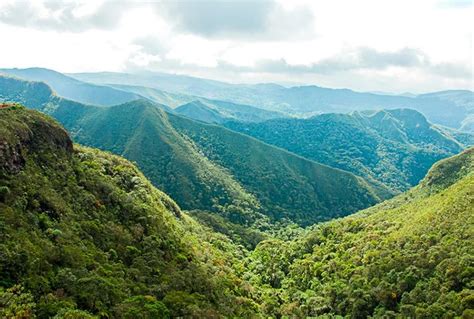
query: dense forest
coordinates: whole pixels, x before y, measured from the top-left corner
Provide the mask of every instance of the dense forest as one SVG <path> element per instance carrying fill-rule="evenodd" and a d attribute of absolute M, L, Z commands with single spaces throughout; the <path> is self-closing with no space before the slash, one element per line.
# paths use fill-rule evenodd
<path fill-rule="evenodd" d="M 438 162 L 417 187 L 393 199 L 346 218 L 315 226 L 294 241 L 271 240 L 260 243 L 249 259 L 247 267 L 254 272 L 250 274 L 251 282 L 262 286 L 265 299 L 262 306 L 273 316 L 315 317 L 333 315 L 340 315 L 356 318 L 374 317 L 379 318 L 471 318 L 474 314 L 473 309 L 474 249 L 472 243 L 474 239 L 474 148 L 457 156 Z"/>
<path fill-rule="evenodd" d="M 198 122 L 165 112 L 160 106 L 145 100 L 139 100 L 111 107 L 96 107 L 82 104 L 57 97 L 44 83 L 30 82 L 0 76 L 0 98 L 23 103 L 27 106 L 50 114 L 62 123 L 76 142 L 110 151 L 135 162 L 154 185 L 167 192 L 183 209 L 216 212 L 228 221 L 243 225 L 254 224 L 257 219 L 263 228 L 268 227 L 267 219 L 274 221 L 288 220 L 304 225 L 346 215 L 374 204 L 393 195 L 390 190 L 376 182 L 371 183 L 350 173 L 320 164 L 271 146 L 249 137 L 221 127 Z"/>
<path fill-rule="evenodd" d="M 349 171 L 368 179 L 377 181 L 394 191 L 403 191 L 417 184 L 436 161 L 459 152 L 467 145 L 472 145 L 474 141 L 468 133 L 466 138 L 461 133 L 431 124 L 426 119 L 422 114 L 414 110 L 405 109 L 355 112 L 349 114 L 323 114 L 307 119 L 278 119 L 256 123 L 228 122 L 225 126 L 236 131 L 255 137 L 265 142 L 285 149 L 301 156 L 335 167 Z"/>
<path fill-rule="evenodd" d="M 208 231 L 185 214 L 168 196 L 154 188 L 130 162 L 108 153 L 73 145 L 66 132 L 48 117 L 19 106 L 11 106 L 0 110 L 0 318 L 29 318 L 35 315 L 41 318 L 89 318 L 96 317 L 137 318 L 162 318 L 183 316 L 202 317 L 236 316 L 249 317 L 258 312 L 257 304 L 249 298 L 251 288 L 235 274 L 243 255 L 241 249 L 222 236 Z"/>
<path fill-rule="evenodd" d="M 353 318 L 380 317 L 453 318 L 472 318 L 473 248 L 474 148 L 437 163 L 417 187 L 390 200 L 348 217 L 316 225 L 303 230 L 291 225 L 276 234 L 268 233 L 253 251 L 204 226 L 179 208 L 169 197 L 151 185 L 133 164 L 115 155 L 73 144 L 65 131 L 49 117 L 17 105 L 7 104 L 0 108 L 0 317 L 79 318 L 113 317 L 118 318 L 216 317 L 236 317 L 247 318 L 286 317 L 290 318 L 347 316 Z"/>

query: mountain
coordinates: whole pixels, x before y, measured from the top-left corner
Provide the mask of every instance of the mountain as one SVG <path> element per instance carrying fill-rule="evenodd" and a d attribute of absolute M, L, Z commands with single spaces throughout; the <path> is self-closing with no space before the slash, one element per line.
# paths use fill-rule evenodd
<path fill-rule="evenodd" d="M 473 314 L 473 296 L 472 283 L 474 278 L 472 269 L 474 250 L 472 243 L 474 239 L 472 227 L 474 223 L 474 148 L 436 163 L 419 185 L 411 190 L 383 203 L 345 218 L 315 226 L 293 241 L 270 240 L 261 242 L 251 256 L 246 266 L 248 278 L 258 286 L 265 298 L 262 304 L 266 317 L 286 317 L 299 318 L 312 317 L 331 318 L 335 317 L 368 318 L 471 318 Z"/>
<path fill-rule="evenodd" d="M 0 74 L 14 76 L 24 80 L 44 82 L 49 85 L 58 96 L 86 104 L 102 106 L 111 106 L 121 104 L 142 98 L 146 98 L 159 104 L 166 110 L 170 110 L 189 103 L 196 102 L 202 103 L 202 107 L 208 108 L 210 112 L 218 113 L 222 119 L 229 120 L 249 121 L 252 122 L 287 117 L 282 113 L 269 111 L 247 105 L 243 105 L 225 101 L 213 100 L 191 95 L 166 92 L 161 90 L 146 87 L 122 85 L 97 85 L 86 83 L 52 70 L 40 68 L 31 68 L 27 69 L 0 69 Z M 198 110 L 196 114 L 189 109 L 182 115 L 195 119 L 203 121 L 207 118 L 202 116 Z"/>
<path fill-rule="evenodd" d="M 349 171 L 370 180 L 377 181 L 395 191 L 403 191 L 417 184 L 436 161 L 455 154 L 473 142 L 474 136 L 435 126 L 428 122 L 424 116 L 415 110 L 407 109 L 360 112 L 356 112 L 349 114 L 323 114 L 307 119 L 279 119 L 256 123 L 229 122 L 224 125 L 233 130 L 246 134 L 304 157 L 334 167 Z"/>
<path fill-rule="evenodd" d="M 130 101 L 135 100 L 142 97 L 135 94 L 105 86 L 95 85 L 79 81 L 63 74 L 52 70 L 40 68 L 29 68 L 27 69 L 0 69 L 0 74 L 8 75 L 31 81 L 39 81 L 48 84 L 55 92 L 59 96 L 82 103 L 103 106 L 107 106 L 124 103 Z"/>
<path fill-rule="evenodd" d="M 52 119 L 36 111 L 28 110 L 20 106 L 1 104 L 0 112 L 0 318 L 97 318 L 101 317 L 126 318 L 166 318 L 187 317 L 216 318 L 225 316 L 236 317 L 255 317 L 258 313 L 257 304 L 250 297 L 251 285 L 236 275 L 241 263 L 241 251 L 226 238 L 202 227 L 185 213 L 166 195 L 152 186 L 133 164 L 117 156 L 73 144 L 65 131 Z"/>
<path fill-rule="evenodd" d="M 474 134 L 474 113 L 472 114 L 471 114 L 463 120 L 460 130 L 468 132 L 473 132 Z"/>
<path fill-rule="evenodd" d="M 168 106 L 176 111 L 176 113 L 183 115 L 190 118 L 210 123 L 218 123 L 231 120 L 250 122 L 257 122 L 272 119 L 289 117 L 283 113 L 266 110 L 252 106 L 239 104 L 226 101 L 214 100 L 196 96 L 179 93 L 172 93 L 156 89 L 146 87 L 122 85 L 112 85 L 110 86 L 142 96 L 152 101 Z M 202 112 L 217 114 L 217 118 L 212 115 L 208 120 L 207 116 L 203 116 Z M 184 109 L 179 107 L 185 106 Z"/>
<path fill-rule="evenodd" d="M 420 95 L 418 97 L 423 99 L 426 98 L 434 98 L 445 101 L 451 102 L 458 106 L 466 108 L 470 113 L 474 113 L 474 92 L 467 90 L 449 90 L 445 91 L 434 92 Z"/>
<path fill-rule="evenodd" d="M 225 318 L 331 318 L 340 317 L 363 318 L 471 318 L 473 314 L 472 272 L 474 207 L 474 147 L 436 163 L 418 186 L 392 199 L 352 215 L 299 230 L 290 225 L 284 230 L 285 240 L 269 237 L 250 252 L 227 237 L 199 224 L 164 193 L 154 187 L 131 162 L 112 154 L 74 144 L 64 129 L 45 114 L 11 103 L 0 103 L 0 317 L 11 318 Z M 94 117 L 105 118 L 120 127 L 121 107 L 132 120 L 136 107 L 145 112 L 142 121 L 157 111 L 180 134 L 187 132 L 187 141 L 201 146 L 201 152 L 219 162 L 234 161 L 241 168 L 245 166 L 246 153 L 255 154 L 260 142 L 213 125 L 206 125 L 167 113 L 143 100 L 109 108 L 87 106 L 52 95 L 48 85 L 3 78 L 21 90 L 9 93 L 14 96 L 20 93 L 44 102 L 49 89 L 50 101 L 44 104 L 49 112 L 69 114 L 65 121 L 88 121 Z M 241 152 L 226 152 L 226 139 L 241 139 L 236 145 Z M 275 164 L 287 153 L 270 147 Z M 334 185 L 344 185 L 347 181 L 332 177 Z M 163 139 L 174 138 L 163 134 Z M 111 130 L 103 132 L 110 137 Z"/>
<path fill-rule="evenodd" d="M 177 114 L 203 122 L 210 123 L 223 123 L 227 119 L 223 115 L 216 111 L 208 107 L 204 104 L 198 100 L 197 101 L 193 101 L 186 104 L 181 105 L 174 110 Z"/>
<path fill-rule="evenodd" d="M 198 122 L 165 112 L 150 102 L 141 100 L 111 107 L 97 107 L 84 105 L 53 96 L 47 85 L 0 77 L 0 99 L 21 102 L 32 108 L 36 108 L 52 115 L 66 127 L 76 142 L 110 151 L 135 162 L 152 182 L 171 196 L 184 208 L 214 212 L 234 223 L 249 225 L 259 221 L 261 226 L 267 217 L 273 222 L 287 219 L 304 225 L 345 215 L 374 204 L 392 195 L 384 186 L 369 183 L 355 175 L 308 160 L 222 127 Z"/>
<path fill-rule="evenodd" d="M 138 85 L 172 92 L 199 96 L 207 98 L 254 106 L 263 109 L 299 116 L 306 117 L 321 113 L 347 113 L 353 111 L 389 109 L 400 108 L 412 108 L 422 113 L 432 122 L 454 128 L 460 128 L 463 120 L 470 114 L 469 107 L 457 100 L 447 98 L 445 93 L 442 98 L 440 94 L 411 97 L 358 92 L 347 89 L 333 89 L 315 86 L 302 86 L 286 87 L 274 84 L 233 84 L 179 75 L 147 72 L 135 74 L 113 73 L 91 73 L 71 74 L 71 76 L 83 81 L 102 84 Z M 465 91 L 468 95 L 473 93 L 469 91 Z"/>

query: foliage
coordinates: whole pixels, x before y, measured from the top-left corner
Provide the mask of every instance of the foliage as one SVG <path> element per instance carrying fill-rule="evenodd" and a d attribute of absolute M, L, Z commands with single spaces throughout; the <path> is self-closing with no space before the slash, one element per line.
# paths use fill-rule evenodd
<path fill-rule="evenodd" d="M 448 130 L 432 125 L 419 113 L 413 110 L 405 109 L 373 112 L 357 112 L 350 114 L 325 114 L 306 119 L 284 119 L 272 120 L 260 123 L 247 123 L 231 122 L 226 124 L 227 127 L 242 133 L 247 134 L 268 143 L 285 149 L 302 156 L 330 166 L 346 170 L 363 177 L 373 184 L 382 184 L 395 192 L 403 191 L 417 184 L 435 162 L 443 158 L 454 155 L 462 150 L 466 141 L 469 146 L 469 134 L 462 135 L 453 130 Z"/>
<path fill-rule="evenodd" d="M 47 90 L 40 94 L 40 89 L 29 90 L 28 84 L 21 81 L 0 77 L 0 86 L 7 98 L 28 101 L 27 106 L 37 108 L 52 115 L 63 124 L 77 142 L 113 152 L 137 163 L 152 183 L 171 196 L 183 209 L 194 209 L 216 213 L 233 223 L 247 226 L 259 224 L 263 226 L 260 230 L 268 228 L 269 222 L 288 219 L 301 225 L 305 225 L 345 215 L 367 207 L 391 195 L 384 186 L 367 184 L 363 179 L 348 173 L 319 164 L 218 126 L 209 125 L 166 113 L 153 104 L 142 100 L 107 108 L 87 106 L 49 95 Z M 29 98 L 42 95 L 41 101 Z"/>
<path fill-rule="evenodd" d="M 439 318 L 468 317 L 472 314 L 474 267 L 473 233 L 474 215 L 474 148 L 463 153 L 436 164 L 420 185 L 412 190 L 393 199 L 346 218 L 315 226 L 304 235 L 291 242 L 269 241 L 261 242 L 248 260 L 247 268 L 250 281 L 264 289 L 260 289 L 262 305 L 267 305 L 267 316 L 309 317 L 342 315 L 354 318 L 379 317 Z"/>
<path fill-rule="evenodd" d="M 9 319 L 10 318 L 26 319 L 34 317 L 34 313 L 35 303 L 33 297 L 30 293 L 25 292 L 24 288 L 20 285 L 15 285 L 5 291 L 0 286 L 0 317 Z"/>
<path fill-rule="evenodd" d="M 244 252 L 223 236 L 215 234 L 188 217 L 168 196 L 154 188 L 130 162 L 108 153 L 73 145 L 66 132 L 46 115 L 20 107 L 0 108 L 0 144 L 3 148 L 0 154 L 0 187 L 8 187 L 9 191 L 0 205 L 0 272 L 1 302 L 5 304 L 6 317 L 13 313 L 26 318 L 35 314 L 40 318 L 116 317 L 120 318 L 170 316 L 235 315 L 245 312 L 257 316 L 258 309 L 251 297 L 251 287 L 237 276 Z"/>

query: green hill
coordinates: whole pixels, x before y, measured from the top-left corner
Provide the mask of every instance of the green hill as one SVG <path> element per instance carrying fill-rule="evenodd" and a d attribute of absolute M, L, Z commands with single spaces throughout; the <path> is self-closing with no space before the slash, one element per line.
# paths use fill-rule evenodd
<path fill-rule="evenodd" d="M 473 314 L 474 198 L 474 147 L 435 164 L 418 186 L 392 199 L 347 217 L 310 227 L 302 232 L 287 228 L 287 241 L 275 239 L 264 240 L 251 252 L 202 226 L 180 209 L 174 201 L 151 185 L 132 163 L 118 156 L 73 144 L 67 133 L 53 120 L 44 114 L 16 105 L 0 103 L 0 317 L 12 318 L 176 318 L 274 318 L 339 317 L 364 318 L 471 318 Z M 259 184 L 247 181 L 242 177 L 262 178 L 250 173 L 258 166 L 267 167 L 267 150 L 275 165 L 283 163 L 292 171 L 311 162 L 292 155 L 291 160 L 276 148 L 261 149 L 258 141 L 213 125 L 206 125 L 166 113 L 146 102 L 137 102 L 110 108 L 91 107 L 60 99 L 66 106 L 46 104 L 57 114 L 76 114 L 66 119 L 72 123 L 86 123 L 95 117 L 121 128 L 121 116 L 140 122 L 139 127 L 158 126 L 162 140 L 156 141 L 154 135 L 145 138 L 137 136 L 126 146 L 141 145 L 143 151 L 181 135 L 213 165 L 224 165 L 228 162 L 238 163 L 233 169 L 249 171 L 248 175 L 239 173 L 249 189 Z M 349 172 L 339 176 L 331 175 L 333 184 L 351 183 Z M 101 132 L 112 144 L 116 128 Z M 235 140 L 234 149 L 229 149 L 227 139 Z M 162 116 L 160 124 L 154 119 L 147 123 L 145 119 Z M 163 128 L 166 124 L 173 128 L 176 136 Z M 89 129 L 99 131 L 105 127 L 97 125 Z M 231 177 L 233 171 L 218 166 Z M 77 112 L 70 112 L 72 108 L 84 108 Z"/>
<path fill-rule="evenodd" d="M 3 74 L 20 78 L 29 81 L 36 81 L 43 82 L 49 85 L 59 96 L 82 103 L 103 106 L 108 106 L 127 102 L 140 98 L 139 95 L 110 87 L 101 85 L 96 85 L 79 81 L 63 74 L 52 70 L 41 68 L 29 68 L 27 69 L 0 69 L 0 74 Z"/>
<path fill-rule="evenodd" d="M 132 74 L 103 72 L 101 73 L 88 73 L 72 74 L 71 76 L 83 81 L 101 84 L 114 84 L 143 86 L 181 94 L 188 94 L 218 100 L 254 106 L 262 109 L 307 117 L 322 113 L 346 113 L 354 111 L 407 108 L 414 109 L 424 114 L 431 122 L 455 128 L 460 128 L 462 121 L 471 113 L 473 92 L 467 91 L 446 91 L 412 97 L 397 95 L 376 94 L 363 92 L 358 92 L 348 89 L 332 89 L 313 85 L 288 87 L 270 83 L 256 84 L 234 84 L 180 75 L 148 72 Z"/>
<path fill-rule="evenodd" d="M 226 121 L 232 120 L 248 122 L 258 122 L 271 119 L 289 117 L 283 113 L 266 110 L 252 106 L 234 103 L 227 101 L 206 98 L 180 93 L 172 93 L 148 87 L 123 85 L 111 84 L 110 86 L 139 95 L 158 103 L 166 105 L 175 110 L 175 112 L 190 118 L 210 123 L 220 123 Z M 210 116 L 211 111 L 214 115 Z"/>
<path fill-rule="evenodd" d="M 257 305 L 249 298 L 251 286 L 238 278 L 234 270 L 239 268 L 242 251 L 225 238 L 205 229 L 188 216 L 166 195 L 152 186 L 131 163 L 117 156 L 72 144 L 66 132 L 54 121 L 41 113 L 18 106 L 1 106 L 0 111 L 0 317 L 5 318 L 99 318 L 110 317 L 116 318 L 223 317 L 255 317 L 258 310 Z"/>
<path fill-rule="evenodd" d="M 315 226 L 304 235 L 290 243 L 275 240 L 260 242 L 247 264 L 249 271 L 246 276 L 255 284 L 260 285 L 262 302 L 267 316 L 288 316 L 292 318 L 318 317 L 332 318 L 338 315 L 353 318 L 472 318 L 474 314 L 473 268 L 474 182 L 474 148 L 436 163 L 419 186 L 393 199 L 343 219 Z"/>
<path fill-rule="evenodd" d="M 407 109 L 359 112 L 348 114 L 324 114 L 307 119 L 280 119 L 267 121 L 260 123 L 247 123 L 231 122 L 224 124 L 229 128 L 249 135 L 268 143 L 285 149 L 315 161 L 352 172 L 360 176 L 379 182 L 396 191 L 402 191 L 417 184 L 424 176 L 433 163 L 441 159 L 459 152 L 472 141 L 472 136 L 432 125 L 418 111 Z"/>
<path fill-rule="evenodd" d="M 339 216 L 343 216 L 374 204 L 391 195 L 385 188 L 370 184 L 352 174 L 307 160 L 244 135 L 216 126 L 197 122 L 164 112 L 153 104 L 142 100 L 105 108 L 84 105 L 59 98 L 47 92 L 47 86 L 0 77 L 0 99 L 23 102 L 28 107 L 37 108 L 50 114 L 63 124 L 77 142 L 113 152 L 137 163 L 147 177 L 157 186 L 171 196 L 185 209 L 195 209 L 214 212 L 235 223 L 251 224 L 267 215 L 274 221 L 286 219 L 305 225 Z M 36 86 L 43 88 L 41 93 Z"/>
<path fill-rule="evenodd" d="M 174 112 L 180 115 L 185 116 L 189 118 L 203 122 L 210 123 L 216 123 L 220 124 L 226 121 L 226 119 L 223 115 L 216 111 L 208 107 L 200 101 L 193 101 L 186 104 L 181 105 L 174 110 Z"/>

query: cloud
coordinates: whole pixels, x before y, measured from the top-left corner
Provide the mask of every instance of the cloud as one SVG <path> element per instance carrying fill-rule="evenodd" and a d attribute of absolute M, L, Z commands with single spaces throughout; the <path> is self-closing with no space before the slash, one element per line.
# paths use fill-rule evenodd
<path fill-rule="evenodd" d="M 471 0 L 444 0 L 438 2 L 438 6 L 442 8 L 467 8 L 472 6 L 473 5 L 473 1 Z"/>
<path fill-rule="evenodd" d="M 141 37 L 134 39 L 133 44 L 139 46 L 141 51 L 148 54 L 157 55 L 161 55 L 169 51 L 169 46 L 163 41 L 158 37 L 150 35 L 142 37 Z"/>
<path fill-rule="evenodd" d="M 378 51 L 367 47 L 359 48 L 358 49 L 342 53 L 332 57 L 307 65 L 299 65 L 289 64 L 285 59 L 273 60 L 260 60 L 255 65 L 246 71 L 263 72 L 267 73 L 308 74 L 312 73 L 321 74 L 331 74 L 354 71 L 365 70 L 380 71 L 395 67 L 409 69 L 422 69 L 430 73 L 451 78 L 460 78 L 469 79 L 473 77 L 472 66 L 468 65 L 453 63 L 435 63 L 431 62 L 427 55 L 420 50 L 409 48 L 404 48 L 397 51 L 387 52 Z M 220 66 L 232 69 L 232 67 L 226 63 L 221 63 Z"/>
<path fill-rule="evenodd" d="M 101 4 L 91 12 L 81 15 L 81 11 L 86 7 L 86 3 L 74 2 L 65 2 L 54 0 L 42 2 L 16 1 L 0 7 L 0 22 L 11 25 L 17 26 L 59 31 L 80 32 L 91 29 L 112 29 L 119 24 L 126 3 L 118 1 L 107 0 Z"/>
<path fill-rule="evenodd" d="M 299 77 L 314 76 L 356 77 L 357 74 L 377 74 L 390 74 L 393 67 L 401 70 L 394 73 L 413 74 L 425 74 L 443 78 L 443 80 L 464 80 L 469 81 L 473 77 L 472 66 L 454 63 L 433 63 L 424 52 L 411 48 L 405 48 L 395 51 L 379 51 L 365 47 L 355 49 L 343 52 L 329 58 L 310 64 L 289 64 L 286 59 L 266 59 L 258 60 L 254 65 L 244 66 L 236 65 L 228 61 L 218 60 L 215 66 L 208 66 L 186 63 L 176 59 L 164 58 L 158 61 L 153 61 L 144 67 L 148 69 L 171 72 L 210 74 L 219 76 L 225 75 L 229 77 L 262 74 L 272 74 L 295 79 Z M 136 70 L 144 65 L 133 65 L 133 63 L 127 63 L 127 70 Z"/>
<path fill-rule="evenodd" d="M 217 0 L 195 0 L 193 1 L 168 1 L 156 4 L 156 10 L 168 20 L 179 31 L 196 35 L 207 38 L 225 38 L 268 39 L 272 40 L 298 38 L 311 35 L 313 31 L 313 16 L 310 9 L 303 6 L 287 9 L 277 2 L 272 0 L 265 0 L 251 1 L 245 0 L 239 1 Z"/>

